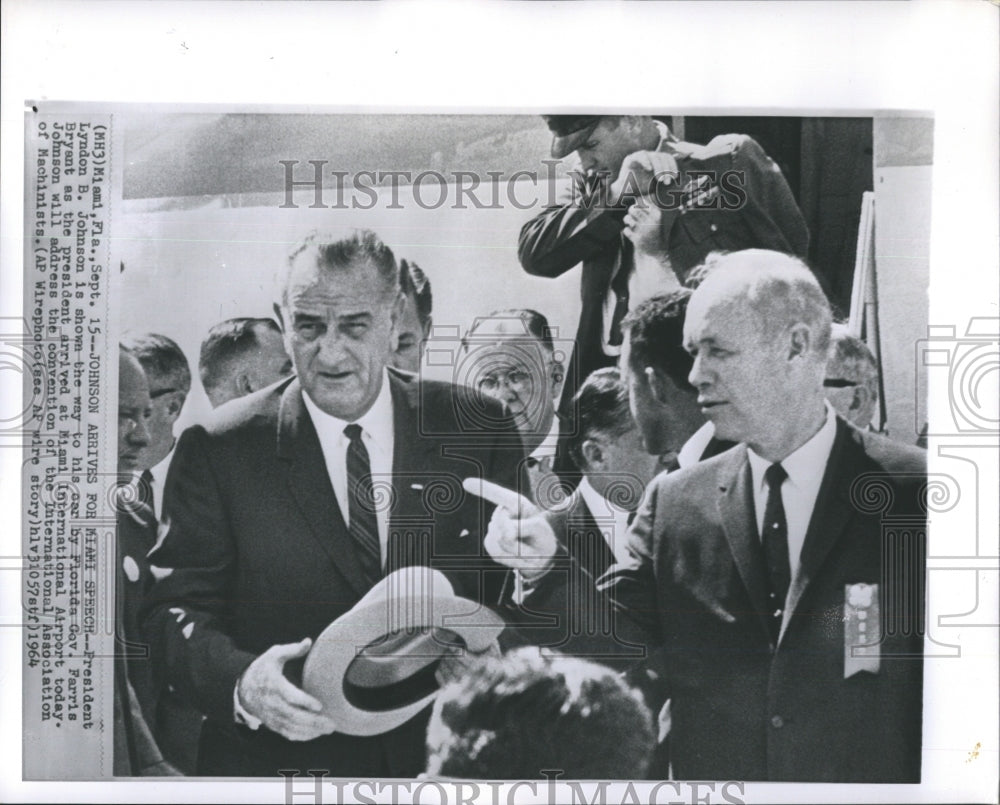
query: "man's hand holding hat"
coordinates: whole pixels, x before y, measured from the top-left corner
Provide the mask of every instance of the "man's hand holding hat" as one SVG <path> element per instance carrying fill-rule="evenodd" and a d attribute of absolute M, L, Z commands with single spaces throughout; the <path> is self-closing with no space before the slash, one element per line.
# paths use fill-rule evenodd
<path fill-rule="evenodd" d="M 624 158 L 618 176 L 609 188 L 608 201 L 612 206 L 619 204 L 625 194 L 634 196 L 637 191 L 642 197 L 655 193 L 654 184 L 656 182 L 666 185 L 676 182 L 679 173 L 677 161 L 671 154 L 659 151 L 637 151 Z"/>
<path fill-rule="evenodd" d="M 252 716 L 269 729 L 292 741 L 307 741 L 331 733 L 337 728 L 331 717 L 323 714 L 323 706 L 319 701 L 291 683 L 283 674 L 285 662 L 308 655 L 313 640 L 307 638 L 297 643 L 273 646 L 254 660 L 241 677 L 237 692 L 241 706 Z"/>

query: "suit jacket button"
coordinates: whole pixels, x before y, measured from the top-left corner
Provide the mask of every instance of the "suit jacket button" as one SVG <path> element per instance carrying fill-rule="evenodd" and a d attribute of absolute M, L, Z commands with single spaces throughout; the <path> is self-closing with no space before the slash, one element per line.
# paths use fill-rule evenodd
<path fill-rule="evenodd" d="M 778 729 L 784 727 L 784 722 L 783 718 L 779 715 L 774 715 L 771 719 L 771 724 L 774 728 Z"/>

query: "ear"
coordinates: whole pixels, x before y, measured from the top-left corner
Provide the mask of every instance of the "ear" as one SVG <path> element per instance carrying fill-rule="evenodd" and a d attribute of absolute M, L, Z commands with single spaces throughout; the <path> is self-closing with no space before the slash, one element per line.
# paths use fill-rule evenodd
<path fill-rule="evenodd" d="M 861 411 L 868 405 L 870 398 L 870 393 L 868 388 L 862 385 L 858 385 L 853 388 L 853 393 L 849 409 L 849 411 Z"/>
<path fill-rule="evenodd" d="M 670 390 L 669 386 L 672 382 L 666 375 L 657 368 L 648 366 L 643 369 L 643 374 L 650 389 L 652 395 L 658 404 L 663 405 L 667 405 L 671 399 Z"/>
<path fill-rule="evenodd" d="M 562 362 L 553 359 L 550 368 L 552 388 L 553 388 L 553 399 L 558 400 L 561 398 L 562 390 L 565 380 L 565 371 Z"/>
<path fill-rule="evenodd" d="M 580 451 L 584 460 L 585 467 L 589 470 L 599 469 L 604 461 L 603 449 L 600 443 L 592 439 L 586 439 L 580 447 Z"/>
<path fill-rule="evenodd" d="M 428 340 L 433 326 L 433 317 L 429 315 L 426 321 L 422 326 L 422 332 L 424 340 Z"/>
<path fill-rule="evenodd" d="M 804 357 L 808 355 L 812 346 L 811 329 L 804 323 L 798 323 L 793 325 L 789 332 L 789 344 L 788 359 Z"/>
<path fill-rule="evenodd" d="M 245 396 L 252 393 L 256 390 L 247 373 L 240 373 L 234 380 L 239 396 Z"/>
<path fill-rule="evenodd" d="M 180 414 L 187 396 L 182 392 L 178 391 L 170 394 L 170 398 L 167 405 L 167 414 L 171 421 L 176 421 Z"/>

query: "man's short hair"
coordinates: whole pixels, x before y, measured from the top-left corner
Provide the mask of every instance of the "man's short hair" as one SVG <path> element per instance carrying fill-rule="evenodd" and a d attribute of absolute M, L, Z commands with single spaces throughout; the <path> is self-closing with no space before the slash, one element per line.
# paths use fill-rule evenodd
<path fill-rule="evenodd" d="M 492 320 L 519 319 L 523 322 L 524 327 L 523 336 L 516 333 L 507 334 L 509 338 L 531 337 L 540 342 L 551 354 L 554 350 L 554 344 L 551 331 L 547 318 L 540 312 L 530 309 L 512 309 L 494 310 L 485 317 L 478 317 L 463 339 L 462 343 L 464 348 L 468 351 L 472 339 L 480 325 Z"/>
<path fill-rule="evenodd" d="M 280 334 L 281 330 L 275 321 L 269 318 L 235 317 L 213 325 L 200 347 L 199 364 L 199 374 L 203 387 L 207 390 L 215 388 L 226 379 L 233 362 L 242 358 L 257 348 L 259 344 L 257 328 L 262 327 Z"/>
<path fill-rule="evenodd" d="M 148 376 L 155 378 L 158 384 L 166 384 L 173 390 L 182 392 L 186 395 L 191 389 L 191 374 L 188 362 L 182 350 L 174 341 L 165 335 L 153 333 L 146 333 L 125 338 L 122 345 L 137 358 Z"/>
<path fill-rule="evenodd" d="M 460 679 L 445 686 L 437 698 L 428 730 L 429 774 L 466 779 L 530 779 L 543 777 L 542 770 L 561 770 L 568 779 L 636 779 L 646 775 L 654 743 L 652 720 L 642 697 L 610 669 L 582 659 L 557 655 L 541 656 L 536 648 L 521 648 L 499 658 L 491 657 L 480 660 Z"/>
<path fill-rule="evenodd" d="M 875 356 L 864 341 L 850 334 L 842 324 L 834 324 L 832 329 L 826 377 L 830 379 L 848 380 L 866 387 L 874 400 L 878 400 L 878 366 Z"/>
<path fill-rule="evenodd" d="M 621 379 L 618 368 L 608 367 L 594 371 L 588 376 L 575 395 L 573 402 L 577 425 L 567 442 L 571 457 L 581 470 L 586 469 L 582 450 L 583 442 L 600 434 L 613 439 L 625 435 L 635 426 L 630 413 L 628 389 Z"/>
<path fill-rule="evenodd" d="M 399 282 L 401 292 L 406 296 L 413 295 L 415 301 L 416 313 L 421 325 L 426 327 L 431 318 L 432 312 L 432 292 L 430 280 L 426 276 L 422 269 L 415 263 L 401 258 L 399 264 Z"/>
<path fill-rule="evenodd" d="M 693 365 L 693 359 L 684 347 L 683 330 L 684 318 L 691 291 L 685 288 L 654 296 L 642 301 L 622 320 L 621 327 L 624 334 L 629 340 L 629 353 L 631 368 L 640 371 L 647 366 L 654 367 L 666 374 L 680 389 L 693 389 L 687 380 Z"/>
<path fill-rule="evenodd" d="M 699 287 L 737 292 L 749 305 L 761 324 L 759 331 L 764 339 L 778 336 L 797 323 L 807 323 L 814 334 L 811 344 L 811 352 L 818 358 L 826 361 L 833 315 L 829 301 L 810 267 L 800 258 L 782 253 L 760 249 L 748 249 L 735 252 L 710 254 L 699 274 L 703 274 Z"/>
<path fill-rule="evenodd" d="M 395 296 L 399 291 L 399 268 L 392 250 L 371 230 L 354 230 L 348 237 L 336 238 L 328 233 L 317 231 L 310 232 L 293 250 L 288 257 L 289 270 L 302 253 L 314 251 L 319 265 L 334 271 L 348 269 L 360 263 L 367 263 L 373 267 L 384 285 L 386 296 Z M 281 291 L 281 302 L 287 305 L 288 278 L 286 274 Z"/>

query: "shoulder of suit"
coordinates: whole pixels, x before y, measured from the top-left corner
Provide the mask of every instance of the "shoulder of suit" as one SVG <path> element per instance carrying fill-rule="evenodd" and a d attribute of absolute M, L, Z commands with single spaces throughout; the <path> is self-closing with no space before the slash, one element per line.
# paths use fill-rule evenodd
<path fill-rule="evenodd" d="M 721 480 L 737 470 L 746 460 L 746 449 L 744 445 L 738 444 L 717 455 L 672 472 L 661 472 L 654 481 L 659 494 L 689 496 L 708 489 L 715 489 Z"/>
<path fill-rule="evenodd" d="M 752 150 L 760 150 L 760 146 L 750 136 L 742 134 L 723 134 L 715 137 L 708 143 L 704 145 L 686 142 L 676 142 L 669 144 L 668 149 L 680 158 L 687 158 L 693 161 L 705 161 L 721 157 L 733 157 L 745 151 Z"/>
<path fill-rule="evenodd" d="M 889 473 L 916 474 L 927 474 L 927 455 L 925 450 L 917 446 L 904 444 L 879 434 L 859 429 L 847 423 L 842 423 L 848 430 L 849 437 L 860 445 L 868 457 L 882 469 Z"/>

